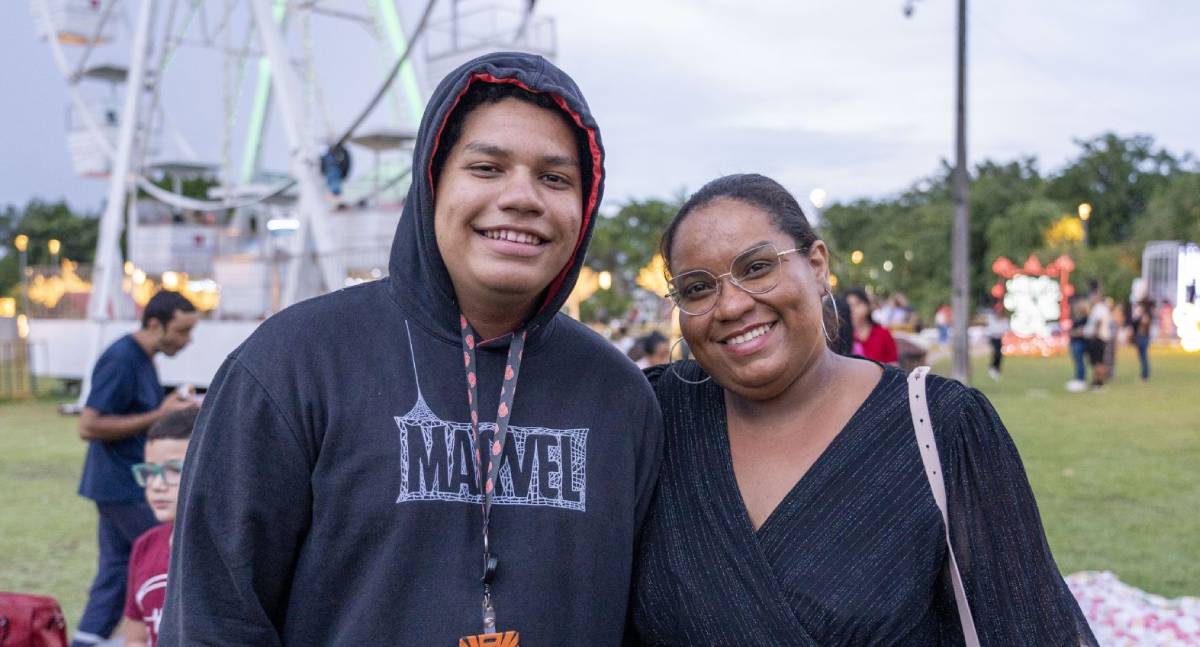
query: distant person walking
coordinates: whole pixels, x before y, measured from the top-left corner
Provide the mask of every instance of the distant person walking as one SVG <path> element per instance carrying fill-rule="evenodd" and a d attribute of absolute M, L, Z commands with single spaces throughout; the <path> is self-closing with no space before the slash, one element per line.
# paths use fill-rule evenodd
<path fill-rule="evenodd" d="M 1087 322 L 1089 310 L 1088 300 L 1081 296 L 1074 296 L 1070 301 L 1071 327 L 1069 331 L 1069 348 L 1074 366 L 1074 372 L 1073 379 L 1066 384 L 1067 391 L 1078 392 L 1086 390 L 1087 386 L 1087 376 L 1085 359 L 1087 355 L 1088 341 L 1084 334 L 1084 330 Z"/>
<path fill-rule="evenodd" d="M 1089 361 L 1092 367 L 1092 389 L 1101 389 L 1109 378 L 1105 361 L 1107 346 L 1112 337 L 1111 326 L 1111 311 L 1106 303 L 1098 287 L 1094 287 L 1088 300 L 1090 304 L 1088 318 L 1084 327 L 1083 335 L 1087 340 Z"/>
<path fill-rule="evenodd" d="M 938 341 L 940 345 L 945 345 L 949 343 L 949 338 L 950 329 L 953 319 L 953 312 L 948 304 L 942 303 L 936 311 L 934 317 L 935 324 L 938 332 Z"/>
<path fill-rule="evenodd" d="M 1105 302 L 1110 314 L 1107 328 L 1109 333 L 1105 346 L 1104 362 L 1106 381 L 1111 381 L 1115 376 L 1116 348 L 1125 341 L 1124 335 L 1127 320 L 1126 313 L 1123 307 L 1118 307 L 1112 297 L 1107 297 Z"/>
<path fill-rule="evenodd" d="M 145 430 L 168 413 L 198 406 L 192 398 L 165 397 L 152 358 L 158 353 L 173 356 L 188 344 L 198 316 L 192 303 L 176 292 L 162 291 L 151 298 L 143 313 L 141 329 L 117 340 L 102 353 L 93 370 L 91 390 L 79 421 L 78 434 L 89 443 L 78 493 L 94 501 L 99 513 L 98 531 L 99 555 L 97 571 L 82 618 L 73 637 L 72 647 L 97 644 L 107 639 L 121 618 L 125 600 L 125 589 L 131 548 L 137 537 L 157 523 L 153 513 L 131 471 L 133 466 L 144 461 Z"/>
<path fill-rule="evenodd" d="M 1149 299 L 1143 299 L 1134 305 L 1130 323 L 1132 330 L 1132 338 L 1138 352 L 1140 367 L 1140 377 L 1142 381 L 1148 381 L 1150 373 L 1148 350 L 1150 339 L 1150 335 L 1153 325 L 1153 313 L 1155 309 L 1153 301 Z"/>
<path fill-rule="evenodd" d="M 1003 338 L 1009 329 L 1009 319 L 1004 315 L 1003 304 L 997 300 L 988 311 L 986 323 L 986 333 L 992 349 L 992 355 L 988 373 L 992 379 L 998 381 L 1001 375 L 1001 366 L 1003 355 Z"/>

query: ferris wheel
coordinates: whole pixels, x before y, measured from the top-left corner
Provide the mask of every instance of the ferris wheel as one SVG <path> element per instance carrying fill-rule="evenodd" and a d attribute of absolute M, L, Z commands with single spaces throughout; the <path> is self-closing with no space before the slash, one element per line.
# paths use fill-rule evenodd
<path fill-rule="evenodd" d="M 536 14 L 534 0 L 205 0 L 29 0 L 35 24 L 62 77 L 67 97 L 66 143 L 75 174 L 108 184 L 92 275 L 88 320 L 95 322 L 132 319 L 136 306 L 160 286 L 187 293 L 214 320 L 256 321 L 303 298 L 381 276 L 387 271 L 387 253 L 408 185 L 411 148 L 429 89 L 449 71 L 479 54 L 502 49 L 527 51 L 553 58 L 557 48 L 554 20 Z"/>

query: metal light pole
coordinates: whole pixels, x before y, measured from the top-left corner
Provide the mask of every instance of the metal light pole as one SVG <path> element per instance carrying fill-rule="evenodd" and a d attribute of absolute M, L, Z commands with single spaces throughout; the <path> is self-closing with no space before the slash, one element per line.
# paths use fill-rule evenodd
<path fill-rule="evenodd" d="M 953 174 L 953 196 L 955 211 L 951 240 L 952 246 L 952 303 L 953 319 L 951 347 L 953 358 L 952 377 L 965 384 L 970 385 L 970 371 L 968 331 L 970 315 L 969 226 L 969 176 L 967 168 L 965 87 L 966 83 L 966 61 L 967 5 L 966 0 L 958 0 L 956 94 L 956 162 Z M 906 0 L 903 9 L 905 17 L 912 17 L 917 0 Z"/>
<path fill-rule="evenodd" d="M 954 191 L 955 213 L 952 241 L 952 270 L 953 274 L 952 305 L 954 320 L 952 345 L 953 349 L 953 377 L 966 385 L 970 385 L 970 371 L 968 329 L 970 314 L 969 235 L 969 178 L 967 168 L 965 88 L 966 80 L 966 54 L 967 0 L 958 0 L 956 127 L 956 164 L 954 172 Z"/>

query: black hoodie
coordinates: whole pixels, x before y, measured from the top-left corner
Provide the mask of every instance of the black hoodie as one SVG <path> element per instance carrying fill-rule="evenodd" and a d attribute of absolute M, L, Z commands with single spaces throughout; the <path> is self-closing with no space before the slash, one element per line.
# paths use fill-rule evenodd
<path fill-rule="evenodd" d="M 440 84 L 429 103 L 414 153 L 414 179 L 392 247 L 389 277 L 303 302 L 270 318 L 225 362 L 212 383 L 186 458 L 160 640 L 163 645 L 455 645 L 460 636 L 481 633 L 481 507 L 472 458 L 466 376 L 455 293 L 434 236 L 431 158 L 446 119 L 470 83 L 511 83 L 553 96 L 589 143 L 591 160 L 585 160 L 584 221 L 577 249 L 531 319 L 491 521 L 491 547 L 502 559 L 494 587 L 499 629 L 520 631 L 522 646 L 615 645 L 622 641 L 636 537 L 649 501 L 660 455 L 661 419 L 653 393 L 637 368 L 601 337 L 559 312 L 582 266 L 603 184 L 603 155 L 598 130 L 578 89 L 568 76 L 540 57 L 508 53 L 487 55 L 461 67 Z M 491 434 L 505 365 L 507 341 L 477 346 L 482 440 Z"/>

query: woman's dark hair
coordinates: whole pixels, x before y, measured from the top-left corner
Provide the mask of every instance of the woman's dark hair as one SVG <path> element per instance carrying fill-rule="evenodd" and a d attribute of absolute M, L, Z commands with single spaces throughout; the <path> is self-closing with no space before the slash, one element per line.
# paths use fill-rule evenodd
<path fill-rule="evenodd" d="M 659 248 L 669 275 L 671 262 L 671 249 L 677 230 L 691 213 L 719 199 L 735 200 L 762 210 L 769 215 L 775 227 L 792 238 L 796 247 L 807 251 L 819 238 L 792 194 L 776 181 L 760 174 L 732 174 L 715 179 L 706 184 L 686 201 L 664 231 Z M 833 338 L 826 340 L 831 349 L 837 345 L 839 322 L 831 299 L 829 305 L 822 297 L 822 308 L 826 329 Z"/>
<path fill-rule="evenodd" d="M 470 85 L 468 89 L 453 108 L 443 127 L 431 165 L 432 176 L 436 185 L 450 153 L 462 135 L 467 116 L 480 107 L 496 104 L 507 99 L 515 99 L 547 110 L 559 116 L 574 136 L 578 163 L 581 175 L 581 185 L 585 201 L 590 190 L 593 173 L 589 141 L 586 134 L 556 102 L 550 94 L 531 92 L 511 83 L 496 83 L 477 81 Z"/>
<path fill-rule="evenodd" d="M 175 315 L 176 311 L 193 312 L 197 309 L 188 299 L 177 292 L 166 290 L 161 290 L 152 297 L 147 304 L 142 315 L 142 328 L 148 328 L 150 321 L 156 319 L 160 321 L 164 330 Z"/>
<path fill-rule="evenodd" d="M 838 315 L 835 320 L 838 331 L 830 331 L 835 337 L 835 341 L 831 342 L 830 346 L 833 351 L 841 355 L 848 356 L 852 355 L 854 331 L 851 314 L 848 303 L 843 295 L 834 297 L 833 301 Z"/>
<path fill-rule="evenodd" d="M 842 294 L 843 298 L 854 297 L 869 307 L 872 303 L 870 298 L 864 289 L 860 287 L 851 287 L 844 290 Z"/>
<path fill-rule="evenodd" d="M 186 409 L 175 411 L 159 419 L 146 432 L 147 441 L 163 439 L 175 439 L 184 440 L 190 438 L 198 416 L 199 408 L 192 407 Z"/>
<path fill-rule="evenodd" d="M 639 345 L 642 347 L 643 355 L 646 356 L 653 354 L 657 347 L 669 341 L 663 334 L 657 331 L 653 331 L 639 340 Z"/>
<path fill-rule="evenodd" d="M 665 230 L 660 243 L 660 252 L 668 267 L 670 266 L 671 248 L 676 232 L 684 220 L 694 211 L 720 199 L 736 200 L 761 209 L 769 215 L 777 228 L 791 237 L 798 248 L 806 250 L 819 239 L 795 198 L 784 187 L 774 180 L 759 174 L 735 174 L 718 178 L 709 182 L 687 200 Z"/>

